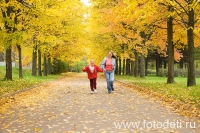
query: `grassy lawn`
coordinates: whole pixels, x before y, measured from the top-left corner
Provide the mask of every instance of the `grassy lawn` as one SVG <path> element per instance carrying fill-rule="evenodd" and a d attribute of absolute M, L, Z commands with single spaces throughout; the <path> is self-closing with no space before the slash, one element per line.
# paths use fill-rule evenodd
<path fill-rule="evenodd" d="M 4 80 L 5 74 L 5 67 L 0 66 L 0 97 L 4 96 L 11 93 L 28 88 L 32 86 L 37 85 L 44 82 L 51 81 L 57 79 L 61 77 L 61 75 L 56 75 L 40 76 L 32 76 L 31 74 L 31 70 L 26 70 L 28 69 L 23 70 L 23 74 L 24 78 L 22 79 L 18 78 L 18 68 L 13 68 L 13 80 L 11 81 L 6 81 Z"/>
<path fill-rule="evenodd" d="M 196 104 L 199 109 L 200 107 L 200 78 L 196 78 L 196 83 L 197 85 L 193 87 L 187 87 L 187 78 L 177 77 L 175 77 L 175 83 L 173 84 L 167 84 L 167 79 L 168 78 L 164 77 L 148 76 L 144 78 L 139 78 L 141 77 L 136 78 L 132 76 L 122 75 L 116 75 L 116 79 L 122 81 L 126 83 L 131 83 L 132 85 L 141 87 L 144 89 L 149 90 L 149 89 L 167 96 L 175 98 L 185 102 L 191 102 Z"/>

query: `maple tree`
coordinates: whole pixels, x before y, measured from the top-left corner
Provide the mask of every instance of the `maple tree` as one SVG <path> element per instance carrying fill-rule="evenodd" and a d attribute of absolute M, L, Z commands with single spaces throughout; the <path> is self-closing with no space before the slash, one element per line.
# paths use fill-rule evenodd
<path fill-rule="evenodd" d="M 168 83 L 174 83 L 174 61 L 181 61 L 182 55 L 178 49 L 182 49 L 182 44 L 185 44 L 185 47 L 188 47 L 188 51 L 189 55 L 188 60 L 190 65 L 194 64 L 194 59 L 190 58 L 192 53 L 189 47 L 194 40 L 190 36 L 194 33 L 189 30 L 194 30 L 187 24 L 190 24 L 190 18 L 187 22 L 188 15 L 191 14 L 190 11 L 194 10 L 195 17 L 196 21 L 194 21 L 197 26 L 199 24 L 199 8 L 198 8 L 200 4 L 196 1 L 171 0 L 141 1 L 135 1 L 135 2 L 127 0 L 117 1 L 108 0 L 103 2 L 97 0 L 93 0 L 94 6 L 94 10 L 98 9 L 101 16 L 99 20 L 95 20 L 102 26 L 103 31 L 99 30 L 102 36 L 108 35 L 107 41 L 111 38 L 109 45 L 118 52 L 122 55 L 117 55 L 128 59 L 132 58 L 135 59 L 135 53 L 139 53 L 140 60 L 143 60 L 143 55 L 147 56 L 149 49 L 156 49 L 157 52 L 163 56 L 168 57 Z M 188 86 L 195 85 L 194 67 L 192 66 L 187 68 L 189 73 L 188 76 Z M 193 26 L 195 32 L 198 33 L 199 29 Z M 127 47 L 125 51 L 123 47 L 120 46 L 126 44 Z M 190 31 L 190 35 L 187 36 L 188 31 Z M 196 42 L 195 47 L 199 46 Z M 105 45 L 105 49 L 109 48 Z M 194 49 L 193 45 L 191 49 Z M 197 33 L 195 36 L 198 36 Z M 135 50 L 135 52 L 132 51 Z"/>
<path fill-rule="evenodd" d="M 32 75 L 36 75 L 36 70 L 38 65 L 38 72 L 41 76 L 41 61 L 43 61 L 46 65 L 46 55 L 49 62 L 52 57 L 58 60 L 70 61 L 74 62 L 78 60 L 78 58 L 85 54 L 84 50 L 80 47 L 82 43 L 81 39 L 84 35 L 83 25 L 84 15 L 83 17 L 84 9 L 82 4 L 79 0 L 73 1 L 67 1 L 63 0 L 58 2 L 49 0 L 42 1 L 38 1 L 14 0 L 12 1 L 6 0 L 1 2 L 1 32 L 3 39 L 1 43 L 5 45 L 5 46 L 1 48 L 5 48 L 7 52 L 6 53 L 7 56 L 6 61 L 9 66 L 6 71 L 7 72 L 6 77 L 8 79 L 12 79 L 11 52 L 12 47 L 16 44 L 19 52 L 19 62 L 20 70 L 22 69 L 22 57 L 20 57 L 23 53 L 20 53 L 26 49 L 32 48 L 33 57 L 32 60 Z M 45 65 L 44 70 L 46 75 L 46 71 L 49 66 Z M 39 56 L 36 54 L 39 49 Z M 20 73 L 20 77 L 23 77 L 22 73 Z M 74 55 L 74 57 L 70 58 L 71 55 Z M 42 55 L 45 59 L 41 59 Z M 39 63 L 37 65 L 37 59 Z"/>

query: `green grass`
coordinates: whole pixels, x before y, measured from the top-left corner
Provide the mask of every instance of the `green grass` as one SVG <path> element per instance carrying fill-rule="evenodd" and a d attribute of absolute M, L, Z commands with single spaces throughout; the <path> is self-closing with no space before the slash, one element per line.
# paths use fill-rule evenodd
<path fill-rule="evenodd" d="M 175 98 L 185 102 L 190 102 L 195 103 L 200 109 L 200 78 L 196 78 L 196 86 L 188 87 L 187 86 L 187 78 L 177 77 L 175 79 L 175 83 L 171 84 L 167 84 L 167 79 L 166 77 L 148 76 L 144 78 L 136 77 L 138 78 L 132 77 L 134 76 L 120 75 L 116 75 L 116 79 L 127 83 L 131 83 L 132 85 L 141 87 L 145 89 L 149 90 L 149 89 L 167 96 Z"/>
<path fill-rule="evenodd" d="M 11 81 L 7 80 L 3 80 L 5 79 L 5 67 L 0 66 L 0 97 L 5 96 L 5 95 L 13 93 L 19 90 L 21 90 L 29 88 L 35 85 L 37 85 L 41 83 L 51 81 L 57 79 L 61 77 L 61 75 L 56 75 L 40 76 L 32 76 L 31 74 L 31 70 L 26 70 L 28 69 L 23 70 L 23 74 L 24 78 L 22 79 L 18 78 L 18 68 L 13 68 L 12 70 L 13 76 L 13 80 Z"/>

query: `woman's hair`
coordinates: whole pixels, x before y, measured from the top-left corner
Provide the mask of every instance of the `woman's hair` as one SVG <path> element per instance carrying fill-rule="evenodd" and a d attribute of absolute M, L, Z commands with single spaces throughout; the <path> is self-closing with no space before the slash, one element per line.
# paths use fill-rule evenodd
<path fill-rule="evenodd" d="M 116 58 L 116 56 L 114 55 L 112 51 L 108 51 L 112 53 L 112 58 Z"/>

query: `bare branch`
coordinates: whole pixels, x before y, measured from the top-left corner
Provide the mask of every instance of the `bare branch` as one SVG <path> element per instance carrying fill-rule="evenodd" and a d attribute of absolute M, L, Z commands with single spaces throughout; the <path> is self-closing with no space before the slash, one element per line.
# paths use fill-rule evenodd
<path fill-rule="evenodd" d="M 186 9 L 176 0 L 174 0 L 185 12 L 188 16 L 189 15 Z"/>
<path fill-rule="evenodd" d="M 23 0 L 18 0 L 16 1 L 22 4 L 22 5 L 28 8 L 33 8 L 35 6 L 31 5 Z"/>

